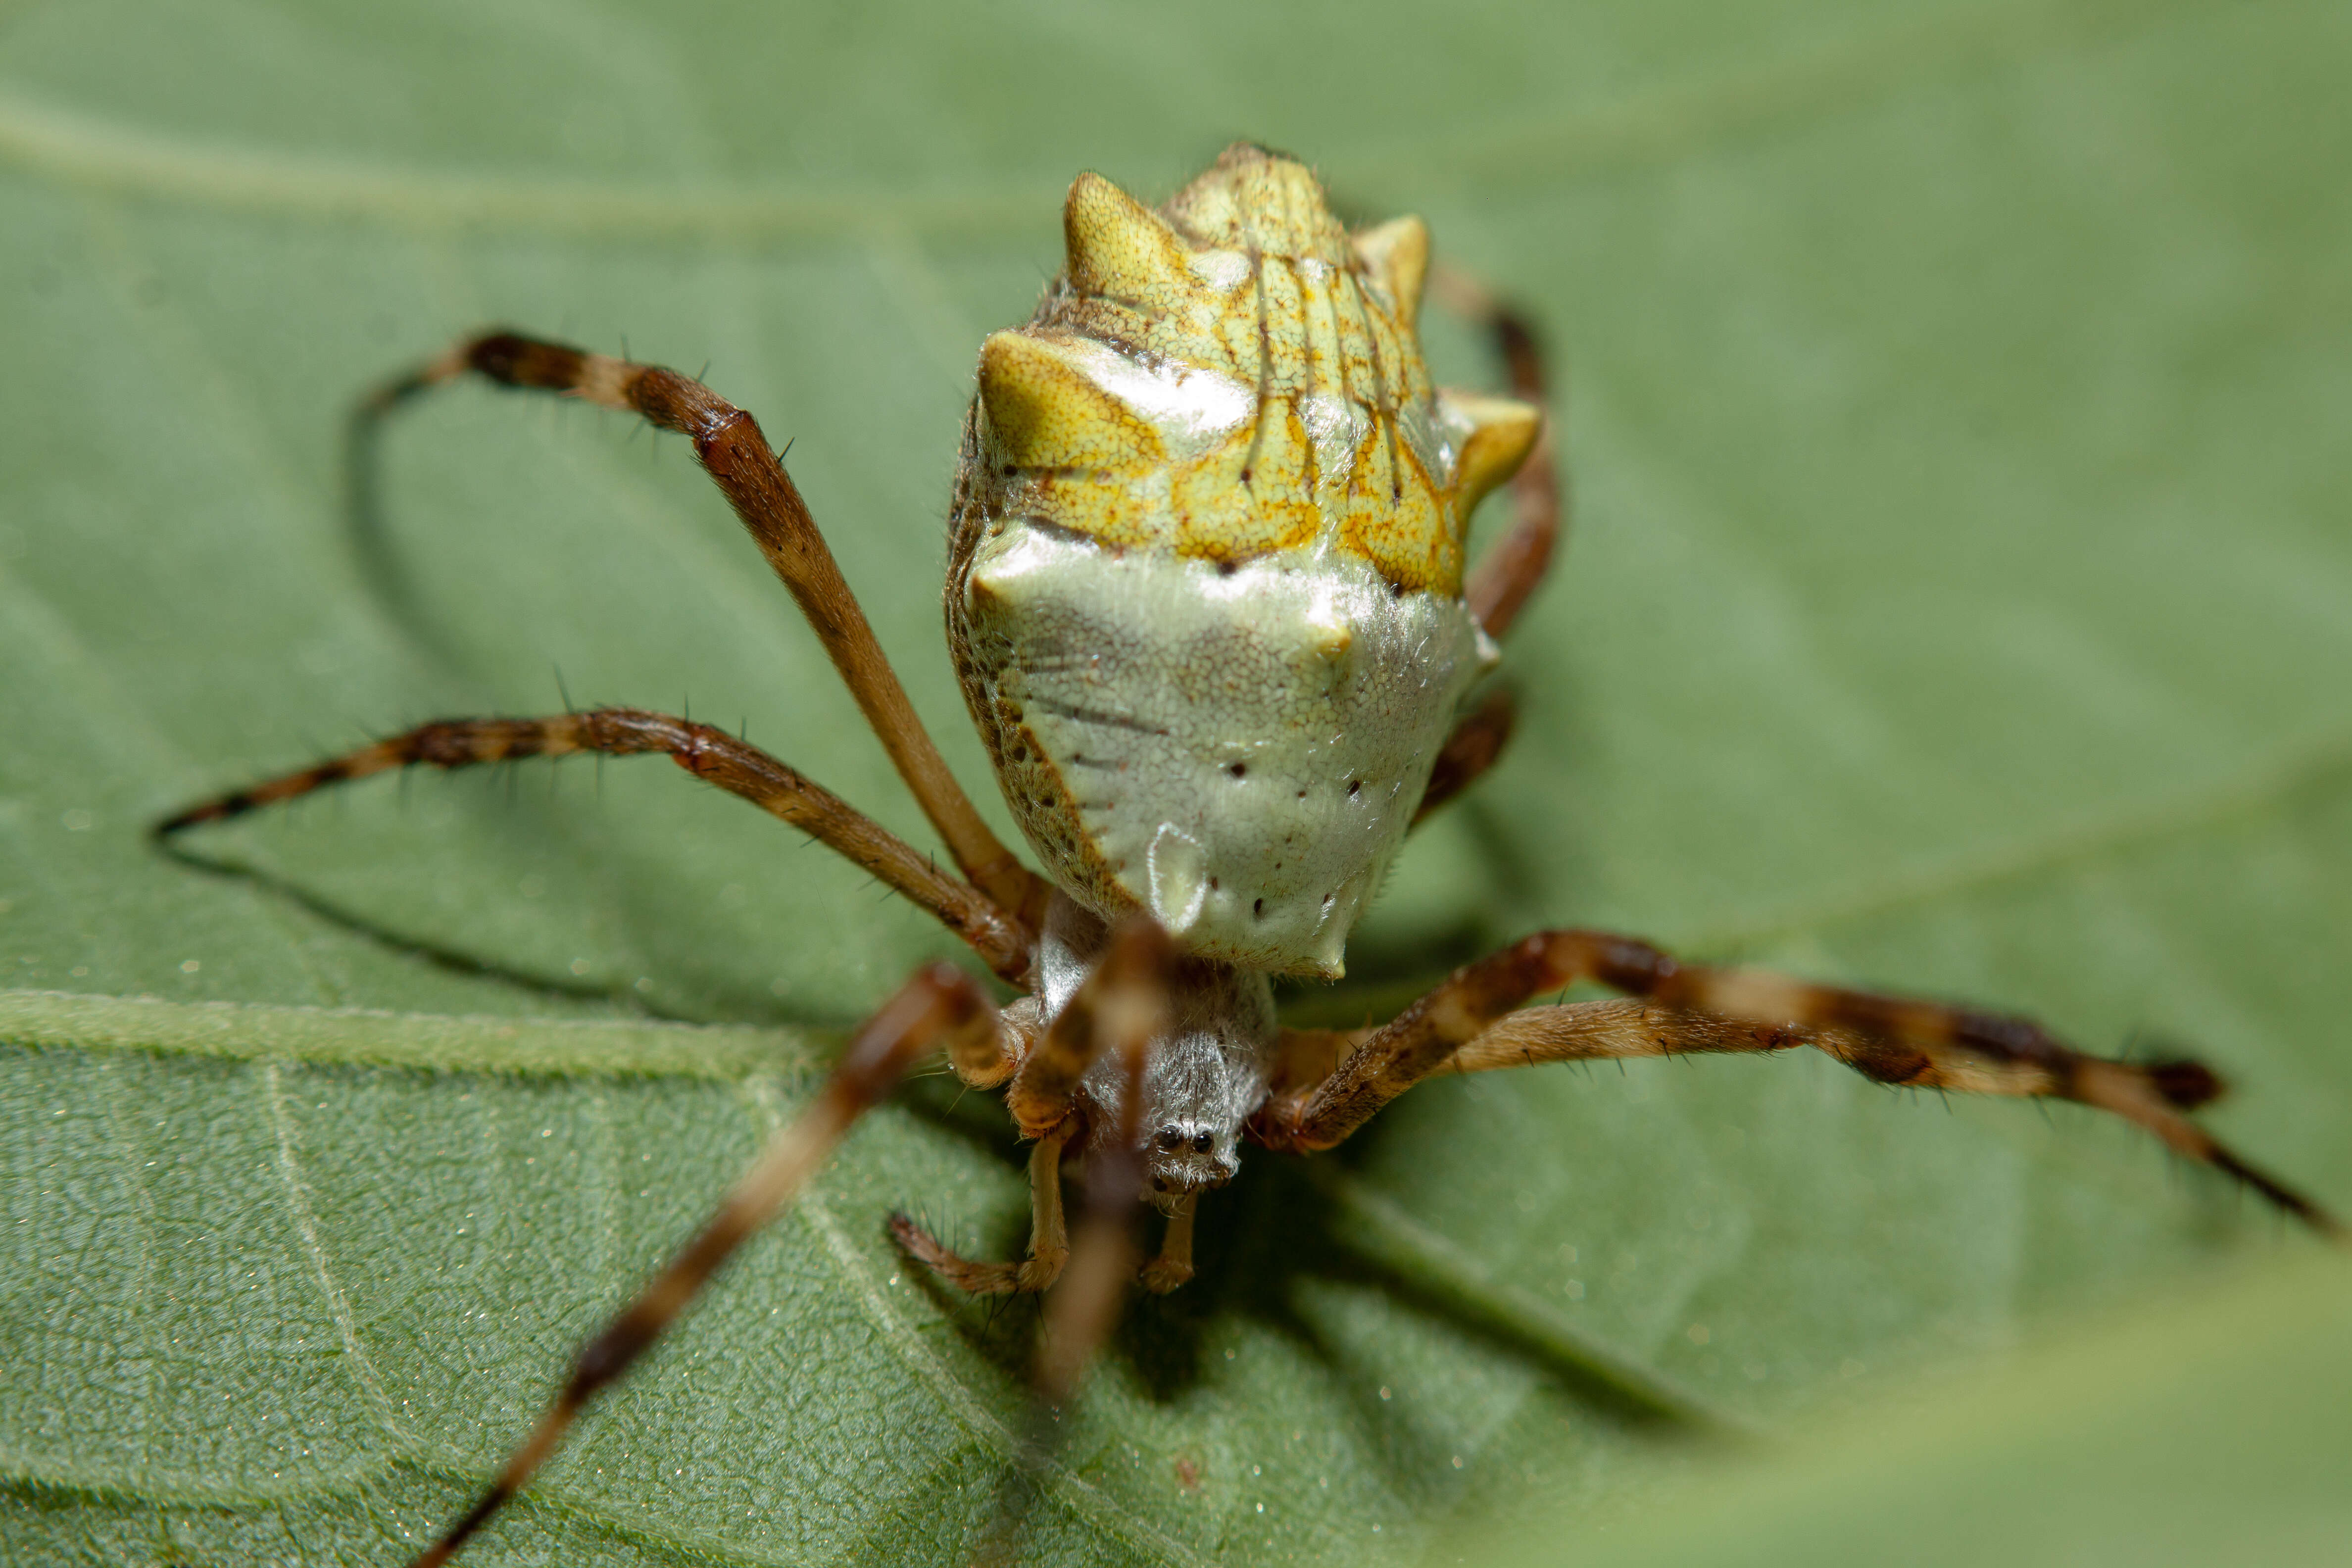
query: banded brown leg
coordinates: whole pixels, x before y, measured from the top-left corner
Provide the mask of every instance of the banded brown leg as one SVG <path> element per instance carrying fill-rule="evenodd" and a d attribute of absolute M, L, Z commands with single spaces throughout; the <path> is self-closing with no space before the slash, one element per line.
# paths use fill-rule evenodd
<path fill-rule="evenodd" d="M 1105 1053 L 1143 1052 L 1164 1026 L 1176 952 L 1168 936 L 1154 923 L 1139 918 L 1120 928 L 1093 971 L 1021 1063 L 1007 1090 L 1006 1103 L 1024 1136 L 1038 1139 L 1030 1164 L 1033 1219 L 1028 1258 L 1017 1264 L 966 1259 L 902 1214 L 890 1217 L 891 1233 L 908 1254 L 960 1289 L 984 1294 L 1040 1292 L 1053 1286 L 1079 1247 L 1066 1236 L 1060 1185 L 1060 1159 L 1070 1140 L 1088 1131 L 1089 1192 L 1106 1167 L 1123 1168 L 1119 1140 L 1109 1128 L 1087 1126 L 1088 1108 L 1079 1105 L 1079 1081 Z M 1137 1163 L 1118 1215 L 1121 1226 L 1141 1190 L 1140 1165 Z M 1131 1120 L 1138 1094 L 1131 1083 L 1116 1114 Z"/>
<path fill-rule="evenodd" d="M 1551 434 L 1552 419 L 1547 408 L 1545 427 L 1510 485 L 1514 518 L 1507 532 L 1475 565 L 1464 595 L 1482 627 L 1497 639 L 1505 636 L 1547 573 L 1556 547 L 1563 516 L 1562 495 Z M 1450 310 L 1486 328 L 1505 363 L 1511 395 L 1544 409 L 1548 389 L 1542 349 L 1531 323 L 1470 276 L 1457 269 L 1440 266 L 1432 275 L 1432 286 Z"/>
<path fill-rule="evenodd" d="M 588 1401 L 624 1373 L 675 1321 L 737 1248 L 797 1194 L 857 1119 L 883 1099 L 915 1058 L 943 1043 L 953 1048 L 995 1031 L 994 1011 L 974 981 L 943 963 L 919 970 L 861 1030 L 819 1095 L 793 1123 L 779 1131 L 701 1229 L 578 1356 L 570 1374 L 530 1433 L 511 1455 L 488 1489 L 440 1539 L 414 1560 L 412 1568 L 437 1568 L 521 1489 L 553 1451 Z"/>
<path fill-rule="evenodd" d="M 1114 1326 L 1129 1282 L 1137 1279 L 1136 1218 L 1146 1170 L 1139 1131 L 1147 1052 L 1167 1028 L 1176 961 L 1173 944 L 1149 919 L 1136 919 L 1118 929 L 1097 967 L 1055 1020 L 1077 1016 L 1073 1027 L 1087 1038 L 1081 1063 L 1071 1054 L 1050 1058 L 1031 1087 L 1042 1106 L 1051 1087 L 1066 1081 L 1066 1106 L 1087 1063 L 1108 1058 L 1119 1063 L 1118 1106 L 1097 1109 L 1110 1119 L 1090 1143 L 1081 1206 L 1070 1237 L 1067 1266 L 1057 1289 L 1047 1299 L 1032 1382 L 1031 1408 L 1019 1446 L 1019 1463 L 1005 1472 L 992 1524 L 975 1542 L 968 1560 L 973 1568 L 1005 1568 L 1020 1560 L 1020 1536 L 1062 1432 L 1058 1415 Z M 1182 1211 L 1189 1274 L 1190 1201 Z"/>
<path fill-rule="evenodd" d="M 1498 640 L 1507 632 L 1545 576 L 1555 552 L 1564 509 L 1549 409 L 1544 430 L 1509 486 L 1513 518 L 1506 533 L 1489 548 L 1471 574 L 1464 595 L 1482 627 Z M 1543 409 L 1548 389 L 1541 347 L 1530 324 L 1467 274 L 1442 266 L 1433 272 L 1431 284 L 1450 309 L 1486 328 L 1504 362 L 1512 395 Z M 1507 689 L 1498 688 L 1457 721 L 1443 746 L 1412 825 L 1416 826 L 1474 783 L 1498 761 L 1513 731 L 1517 708 Z"/>
<path fill-rule="evenodd" d="M 1486 693 L 1477 706 L 1459 720 L 1444 742 L 1411 825 L 1416 827 L 1429 816 L 1465 790 L 1498 761 L 1516 726 L 1517 702 L 1508 688 L 1497 685 Z"/>
<path fill-rule="evenodd" d="M 161 836 L 239 815 L 343 782 L 422 763 L 447 769 L 588 752 L 613 755 L 667 752 L 687 772 L 752 802 L 833 848 L 918 903 L 972 946 L 998 974 L 1017 984 L 1025 982 L 1033 943 L 1029 929 L 976 887 L 939 871 L 929 859 L 840 799 L 775 758 L 710 726 L 637 709 L 602 709 L 546 718 L 461 720 L 433 722 L 314 765 L 187 808 L 156 826 Z"/>
<path fill-rule="evenodd" d="M 1387 1026 L 1366 1034 L 1321 1083 L 1290 1089 L 1261 1120 L 1267 1141 L 1311 1151 L 1336 1145 L 1394 1097 L 1435 1072 L 1484 1070 L 1539 1061 L 1707 1052 L 1768 1052 L 1811 1045 L 1879 1083 L 1967 1092 L 2065 1099 L 2109 1111 L 2150 1131 L 2176 1152 L 2228 1173 L 2322 1234 L 2342 1235 L 2339 1222 L 2307 1198 L 2242 1160 L 2184 1115 L 2223 1091 L 2219 1077 L 2194 1060 L 2132 1063 L 2089 1056 L 2064 1045 L 2030 1020 L 1968 1008 L 1815 984 L 1760 972 L 1681 964 L 1648 942 L 1604 932 L 1558 931 L 1539 933 L 1459 971 Z M 1527 998 L 1590 980 L 1642 1000 L 1513 1011 Z"/>
<path fill-rule="evenodd" d="M 507 331 L 492 331 L 470 339 L 382 387 L 361 406 L 359 429 L 416 395 L 471 372 L 509 387 L 550 391 L 640 416 L 660 428 L 690 437 L 697 454 L 810 623 L 902 777 L 965 877 L 1003 908 L 1034 927 L 1041 920 L 1051 889 L 996 840 L 950 773 L 918 718 L 791 477 L 770 447 L 752 416 L 675 371 L 594 353 Z"/>
<path fill-rule="evenodd" d="M 1171 983 L 1177 963 L 1174 943 L 1156 923 L 1139 917 L 1122 926 L 1097 970 L 1065 1012 L 1078 1010 L 1085 997 L 1086 1026 L 1094 1037 L 1094 1055 L 1118 1062 L 1119 1104 L 1106 1109 L 1110 1122 L 1090 1146 L 1078 1219 L 1072 1228 L 1070 1261 L 1063 1282 L 1048 1304 L 1034 1385 L 1042 1405 L 1057 1408 L 1066 1402 L 1113 1326 L 1129 1285 L 1137 1278 L 1136 1223 L 1146 1177 L 1140 1134 L 1142 1092 L 1148 1052 L 1167 1029 L 1172 1012 Z"/>
<path fill-rule="evenodd" d="M 1058 1280 L 1070 1255 L 1061 1190 L 1061 1157 L 1071 1137 L 1079 1131 L 1076 1118 L 1066 1118 L 1064 1123 L 1040 1137 L 1032 1148 L 1028 1171 L 1031 1193 L 1032 1224 L 1026 1258 L 1017 1263 L 969 1259 L 949 1248 L 904 1214 L 893 1214 L 887 1222 L 890 1232 L 902 1249 L 953 1287 L 971 1295 L 1003 1295 L 1043 1292 Z"/>

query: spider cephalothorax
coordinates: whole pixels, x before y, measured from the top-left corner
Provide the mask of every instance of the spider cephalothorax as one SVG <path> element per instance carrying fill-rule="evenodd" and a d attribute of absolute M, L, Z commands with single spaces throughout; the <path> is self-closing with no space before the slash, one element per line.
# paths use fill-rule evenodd
<path fill-rule="evenodd" d="M 2077 1053 L 2025 1019 L 1678 962 L 1645 942 L 1597 931 L 1545 930 L 1461 970 L 1384 1026 L 1338 1032 L 1280 1027 L 1270 977 L 1340 973 L 1347 934 L 1410 826 L 1495 763 L 1512 722 L 1506 697 L 1463 701 L 1549 564 L 1559 516 L 1532 334 L 1464 279 L 1449 291 L 1486 321 L 1512 374 L 1512 400 L 1433 390 L 1415 339 L 1429 237 L 1412 217 L 1348 235 L 1303 164 L 1244 143 L 1155 213 L 1090 174 L 1073 184 L 1065 215 L 1067 262 L 1028 325 L 986 341 L 950 519 L 947 620 L 958 672 L 1009 803 L 1048 876 L 1028 872 L 992 835 L 924 732 L 791 479 L 750 416 L 676 373 L 500 331 L 475 337 L 379 393 L 367 416 L 461 374 L 576 395 L 684 433 L 815 629 L 954 862 L 953 875 L 785 763 L 713 727 L 634 709 L 436 722 L 175 815 L 166 833 L 380 771 L 584 752 L 654 752 L 802 827 L 939 918 L 1024 997 L 1000 1011 L 958 970 L 928 964 L 860 1031 L 830 1083 L 738 1184 L 699 1236 L 583 1352 L 560 1395 L 479 1503 L 417 1562 L 438 1564 L 529 1479 L 587 1398 L 627 1366 L 919 1052 L 941 1048 L 968 1084 L 999 1087 L 1032 1152 L 1033 1242 L 1021 1263 L 973 1262 L 898 1217 L 899 1243 L 949 1280 L 976 1292 L 1042 1291 L 1069 1268 L 1036 1386 L 1048 1401 L 1066 1395 L 1133 1268 L 1129 1215 L 1139 1192 L 1169 1218 L 1141 1283 L 1166 1291 L 1189 1279 L 1197 1199 L 1234 1173 L 1243 1139 L 1303 1152 L 1334 1146 L 1396 1096 L 1431 1076 L 1564 1061 L 1812 1047 L 1885 1084 L 2072 1100 L 2123 1116 L 2324 1231 L 2337 1227 L 2320 1208 L 2232 1154 L 2184 1114 L 2220 1092 L 2220 1079 L 2195 1063 L 2124 1063 Z M 1511 522 L 1474 572 L 1464 567 L 1471 510 L 1515 470 Z M 1062 1155 L 1075 1148 L 1091 1161 L 1087 1217 L 1074 1243 L 1061 1206 Z M 1623 999 L 1523 1007 L 1580 981 L 1622 992 Z"/>

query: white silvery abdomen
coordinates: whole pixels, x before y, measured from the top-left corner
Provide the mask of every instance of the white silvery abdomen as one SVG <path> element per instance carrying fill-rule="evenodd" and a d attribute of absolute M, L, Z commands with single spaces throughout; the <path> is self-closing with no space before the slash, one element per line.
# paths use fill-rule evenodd
<path fill-rule="evenodd" d="M 1540 422 L 1532 406 L 1434 387 L 1414 327 L 1428 255 L 1426 228 L 1408 216 L 1349 236 L 1304 164 L 1244 143 L 1154 212 L 1093 174 L 1074 182 L 1064 216 L 1068 261 L 1026 327 L 993 334 L 983 346 L 950 523 L 946 620 L 961 682 L 1014 816 L 1064 895 L 1106 921 L 1148 910 L 1194 956 L 1255 972 L 1339 976 L 1347 937 L 1414 815 L 1464 694 L 1492 656 L 1462 595 L 1471 511 L 1527 456 Z"/>
<path fill-rule="evenodd" d="M 1396 592 L 1365 560 L 1342 551 L 1289 551 L 1230 567 L 1160 551 L 1114 551 L 1060 531 L 1014 520 L 999 523 L 972 553 L 963 592 L 967 645 L 1003 722 L 1024 732 L 1036 754 L 1031 771 L 1056 773 L 1094 867 L 1055 866 L 1057 879 L 1106 916 L 1145 908 L 1192 952 L 1253 969 L 1339 976 L 1346 938 L 1409 825 L 1463 694 L 1492 656 L 1459 597 Z M 1035 845 L 1050 863 L 1070 858 L 1049 842 Z"/>

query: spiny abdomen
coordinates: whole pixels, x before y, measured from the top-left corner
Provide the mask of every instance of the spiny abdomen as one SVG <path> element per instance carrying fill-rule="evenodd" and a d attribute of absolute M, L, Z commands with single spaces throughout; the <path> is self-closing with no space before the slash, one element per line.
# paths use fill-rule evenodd
<path fill-rule="evenodd" d="M 1304 165 L 1244 143 L 1155 213 L 1091 174 L 1074 183 L 1065 214 L 1067 263 L 1030 324 L 985 342 L 957 500 L 947 609 L 961 676 L 1013 809 L 1058 884 L 1099 912 L 1147 907 L 1193 951 L 1255 968 L 1336 975 L 1345 937 L 1426 787 L 1428 763 L 1487 651 L 1460 597 L 1470 511 L 1527 455 L 1540 416 L 1527 405 L 1433 389 L 1414 331 L 1429 242 L 1415 217 L 1348 235 Z"/>

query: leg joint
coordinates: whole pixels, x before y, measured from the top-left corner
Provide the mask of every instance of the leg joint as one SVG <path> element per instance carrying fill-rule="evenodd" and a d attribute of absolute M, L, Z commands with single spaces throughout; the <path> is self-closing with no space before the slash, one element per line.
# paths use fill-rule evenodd
<path fill-rule="evenodd" d="M 489 379 L 516 387 L 568 391 L 578 381 L 586 356 L 578 349 L 532 339 L 509 331 L 497 331 L 476 339 L 467 351 L 467 360 L 473 369 Z"/>

